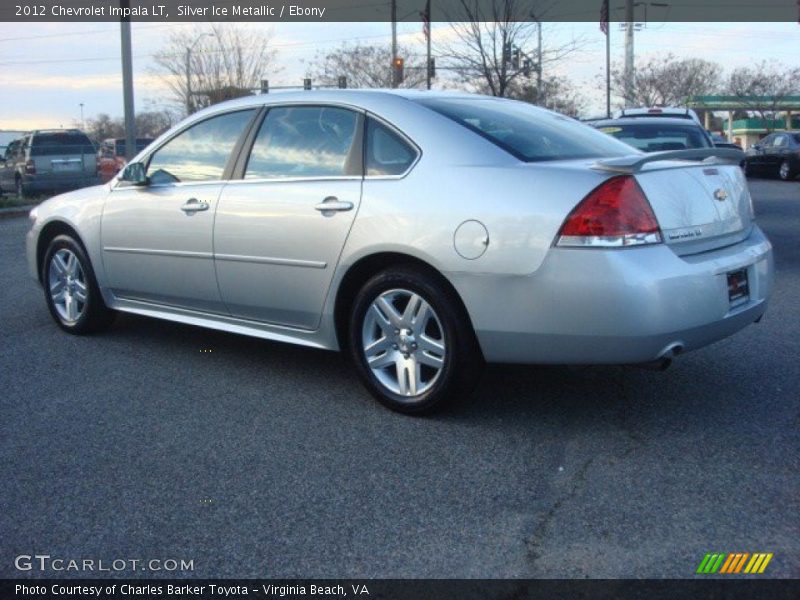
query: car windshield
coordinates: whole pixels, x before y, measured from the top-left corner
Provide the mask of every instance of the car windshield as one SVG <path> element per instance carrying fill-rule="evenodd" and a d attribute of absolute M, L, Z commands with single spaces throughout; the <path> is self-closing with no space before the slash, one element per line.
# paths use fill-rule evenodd
<path fill-rule="evenodd" d="M 34 135 L 31 145 L 31 156 L 46 156 L 72 154 L 95 154 L 95 148 L 87 136 L 81 133 L 64 132 L 60 133 L 40 133 Z"/>
<path fill-rule="evenodd" d="M 486 98 L 468 99 L 433 98 L 416 100 L 421 104 L 447 117 L 487 139 L 523 161 L 530 162 L 569 159 L 594 158 L 621 156 L 631 153 L 629 147 L 601 134 L 589 126 L 562 115 L 543 110 L 526 103 Z"/>
<path fill-rule="evenodd" d="M 701 129 L 695 125 L 661 124 L 650 122 L 632 124 L 613 124 L 599 125 L 598 129 L 633 147 L 645 152 L 702 148 L 707 148 L 711 145 Z"/>

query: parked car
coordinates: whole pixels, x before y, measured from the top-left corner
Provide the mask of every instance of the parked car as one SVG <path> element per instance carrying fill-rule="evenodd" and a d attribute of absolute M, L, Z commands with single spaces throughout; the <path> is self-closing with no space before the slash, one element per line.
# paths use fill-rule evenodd
<path fill-rule="evenodd" d="M 98 170 L 101 183 L 105 183 L 112 179 L 127 164 L 125 142 L 125 138 L 111 138 L 103 141 L 100 145 L 98 152 Z M 135 153 L 138 154 L 148 146 L 154 140 L 151 138 L 136 138 L 136 148 Z"/>
<path fill-rule="evenodd" d="M 708 132 L 711 137 L 714 146 L 720 148 L 729 148 L 738 150 L 742 150 L 741 146 L 735 142 L 731 142 L 721 135 L 717 133 Z"/>
<path fill-rule="evenodd" d="M 643 152 L 656 152 L 670 150 L 679 150 L 699 148 L 712 148 L 714 145 L 707 131 L 692 120 L 661 117 L 644 119 L 638 118 L 623 118 L 602 120 L 594 122 L 592 126 Z"/>
<path fill-rule="evenodd" d="M 758 143 L 752 146 L 747 150 L 744 161 L 745 172 L 748 176 L 755 175 L 761 175 L 776 176 L 785 181 L 794 180 L 800 173 L 800 131 L 785 131 L 769 134 Z"/>
<path fill-rule="evenodd" d="M 46 192 L 67 191 L 98 184 L 96 150 L 86 134 L 76 129 L 60 130 L 38 130 L 28 134 L 10 144 L 0 164 L 0 192 L 14 192 L 20 197 Z"/>
<path fill-rule="evenodd" d="M 254 96 L 218 104 L 197 113 L 156 140 L 108 184 L 49 199 L 32 211 L 26 251 L 30 274 L 43 285 L 45 300 L 56 323 L 68 333 L 83 334 L 108 326 L 116 310 L 347 353 L 368 390 L 387 407 L 406 413 L 423 413 L 473 390 L 482 361 L 528 363 L 666 363 L 674 356 L 731 335 L 764 315 L 773 281 L 772 246 L 754 221 L 747 184 L 732 150 L 705 148 L 647 155 L 574 120 L 523 102 L 444 92 L 323 90 Z"/>
<path fill-rule="evenodd" d="M 686 119 L 690 119 L 700 124 L 700 119 L 694 110 L 688 108 L 674 107 L 642 107 L 638 108 L 626 108 L 622 109 L 615 114 L 615 118 L 659 118 L 664 117 Z"/>

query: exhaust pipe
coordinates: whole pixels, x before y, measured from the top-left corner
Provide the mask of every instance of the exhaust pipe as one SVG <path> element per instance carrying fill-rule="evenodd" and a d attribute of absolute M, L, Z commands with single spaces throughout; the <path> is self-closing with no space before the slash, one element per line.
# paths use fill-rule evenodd
<path fill-rule="evenodd" d="M 650 361 L 633 365 L 634 366 L 647 370 L 656 371 L 665 371 L 671 366 L 673 358 L 681 354 L 684 350 L 683 344 L 677 342 L 670 345 L 661 353 L 657 359 Z"/>

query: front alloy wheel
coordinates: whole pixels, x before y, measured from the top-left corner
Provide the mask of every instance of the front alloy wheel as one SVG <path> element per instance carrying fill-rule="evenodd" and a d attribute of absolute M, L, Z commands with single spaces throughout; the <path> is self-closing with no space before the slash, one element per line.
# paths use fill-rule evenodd
<path fill-rule="evenodd" d="M 353 302 L 347 340 L 351 356 L 366 387 L 385 407 L 407 414 L 421 414 L 438 408 L 449 400 L 462 396 L 473 390 L 480 371 L 481 358 L 476 339 L 463 306 L 453 290 L 435 273 L 409 266 L 398 266 L 377 274 L 364 284 Z"/>
<path fill-rule="evenodd" d="M 106 307 L 97 284 L 91 264 L 82 246 L 70 235 L 58 235 L 50 241 L 42 265 L 42 281 L 46 301 L 52 317 L 63 330 L 73 334 L 83 334 L 100 330 L 108 326 L 113 320 L 115 313 Z"/>
<path fill-rule="evenodd" d="M 60 319 L 67 324 L 73 324 L 79 320 L 86 308 L 88 296 L 86 276 L 78 258 L 70 249 L 62 248 L 52 255 L 48 272 L 48 282 L 50 297 L 54 307 Z"/>

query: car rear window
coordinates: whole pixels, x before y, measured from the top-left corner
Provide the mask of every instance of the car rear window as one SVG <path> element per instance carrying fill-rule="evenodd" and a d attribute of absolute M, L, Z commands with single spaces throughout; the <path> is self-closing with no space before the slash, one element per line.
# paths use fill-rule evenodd
<path fill-rule="evenodd" d="M 46 156 L 72 154 L 94 154 L 96 150 L 94 146 L 85 134 L 64 132 L 60 133 L 34 134 L 31 144 L 31 156 Z"/>
<path fill-rule="evenodd" d="M 435 98 L 416 100 L 421 104 L 475 132 L 521 160 L 528 162 L 621 156 L 631 153 L 630 148 L 586 125 L 570 118 L 538 108 L 523 102 L 486 98 L 466 99 Z"/>
<path fill-rule="evenodd" d="M 701 128 L 693 125 L 661 124 L 650 122 L 643 122 L 635 124 L 616 124 L 600 125 L 598 129 L 633 147 L 645 152 L 651 152 L 700 148 L 706 148 L 712 146 Z"/>

